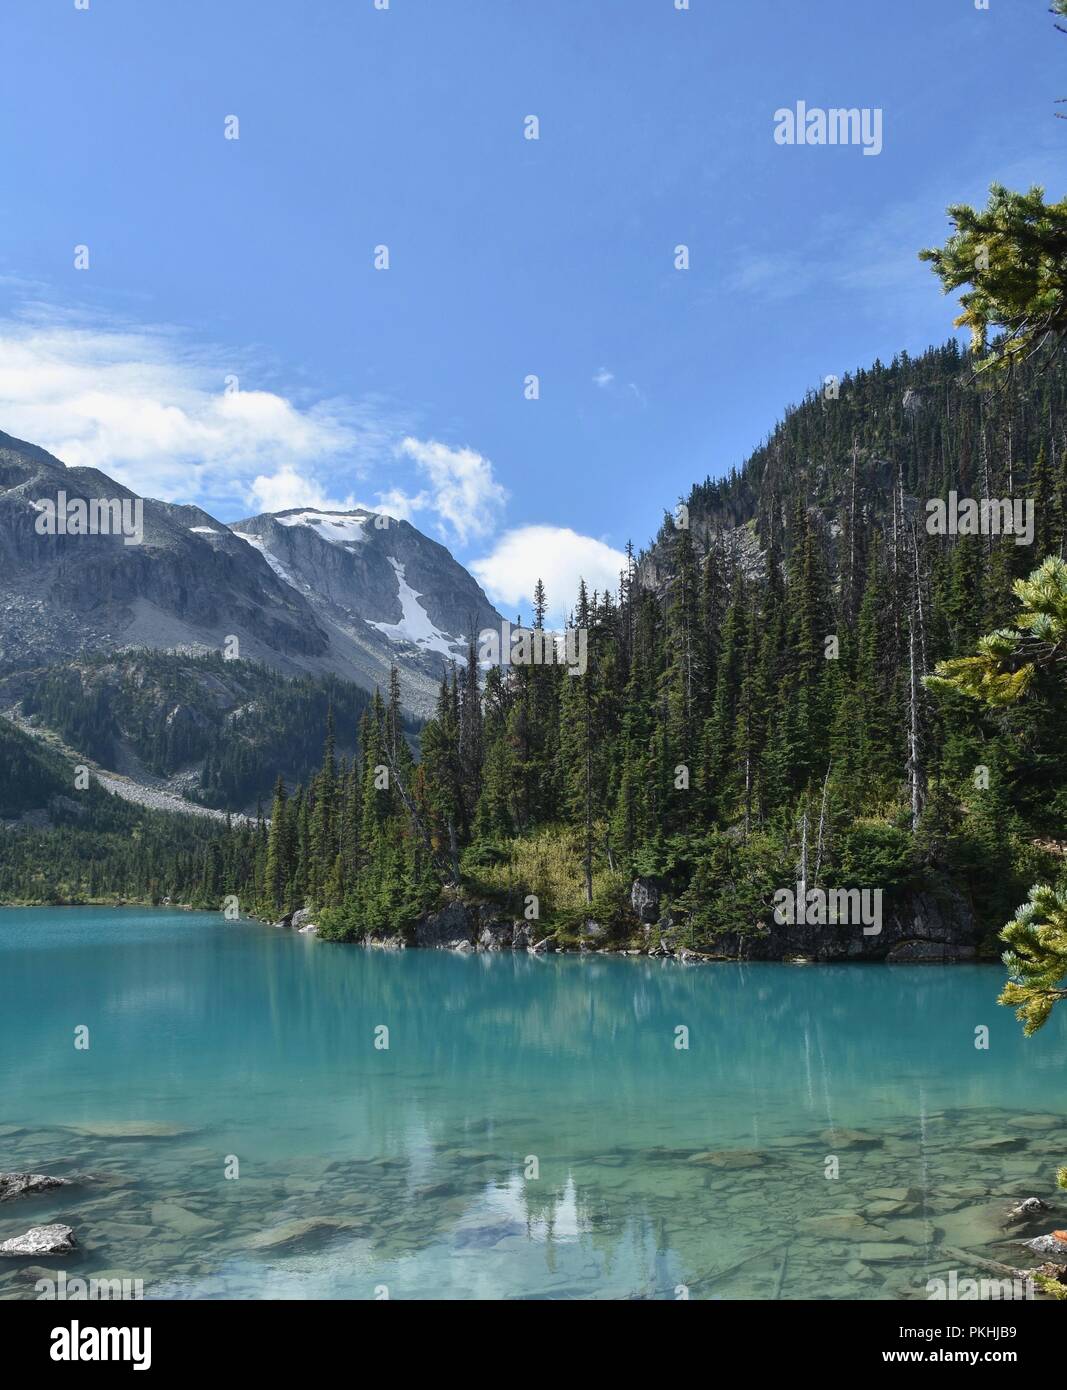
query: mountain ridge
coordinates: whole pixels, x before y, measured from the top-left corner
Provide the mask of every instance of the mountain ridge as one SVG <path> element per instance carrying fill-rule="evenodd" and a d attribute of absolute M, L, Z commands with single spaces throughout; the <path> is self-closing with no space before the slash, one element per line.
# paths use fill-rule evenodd
<path fill-rule="evenodd" d="M 96 468 L 70 467 L 39 446 L 0 432 L 0 674 L 43 666 L 81 654 L 146 646 L 161 650 L 225 650 L 289 674 L 335 674 L 371 690 L 388 688 L 390 667 L 399 667 L 403 705 L 418 717 L 429 715 L 450 659 L 459 659 L 468 634 L 501 619 L 478 585 L 444 547 L 404 521 L 377 525 L 383 514 L 359 513 L 371 523 L 364 559 L 322 539 L 298 517 L 339 515 L 303 509 L 261 514 L 227 526 L 198 506 L 142 497 Z M 142 507 L 142 532 L 136 545 L 119 534 L 50 534 L 40 526 L 41 512 L 63 494 L 88 501 L 123 500 Z M 421 631 L 411 620 L 415 603 L 426 617 Z"/>

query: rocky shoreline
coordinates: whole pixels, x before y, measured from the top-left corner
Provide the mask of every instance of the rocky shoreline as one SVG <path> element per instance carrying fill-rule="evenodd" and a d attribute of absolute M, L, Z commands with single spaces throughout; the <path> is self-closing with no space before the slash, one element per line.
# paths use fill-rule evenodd
<path fill-rule="evenodd" d="M 652 879 L 636 878 L 629 893 L 632 921 L 620 930 L 589 919 L 580 924 L 577 939 L 562 939 L 537 923 L 503 915 L 498 905 L 459 898 L 439 909 L 422 915 L 408 931 L 362 935 L 346 943 L 385 949 L 438 949 L 468 952 L 588 953 L 654 957 L 692 964 L 725 960 L 807 962 L 959 963 L 982 959 L 978 928 L 968 903 L 954 890 L 911 892 L 890 908 L 878 934 L 866 936 L 859 927 L 773 924 L 758 930 L 726 933 L 717 939 L 714 950 L 696 950 L 681 944 L 679 925 L 661 909 L 661 889 Z M 289 928 L 306 935 L 318 935 L 314 910 L 301 909 L 270 924 L 278 928 Z"/>

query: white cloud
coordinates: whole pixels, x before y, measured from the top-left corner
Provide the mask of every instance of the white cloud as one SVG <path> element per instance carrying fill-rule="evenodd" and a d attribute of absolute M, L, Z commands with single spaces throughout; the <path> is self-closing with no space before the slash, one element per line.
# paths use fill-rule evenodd
<path fill-rule="evenodd" d="M 0 320 L 0 430 L 41 446 L 70 466 L 94 466 L 139 493 L 169 501 L 194 501 L 223 517 L 300 507 L 342 511 L 361 505 L 430 527 L 462 545 L 493 533 L 507 497 L 488 459 L 473 449 L 412 437 L 410 419 L 400 418 L 379 400 L 320 399 L 304 403 L 258 386 L 262 373 L 220 350 L 194 349 L 182 334 L 164 327 L 136 327 L 64 316 L 42 301 L 20 315 Z M 367 496 L 369 479 L 381 484 L 374 503 L 357 503 L 354 484 Z"/>
<path fill-rule="evenodd" d="M 603 367 L 594 375 L 592 379 L 595 384 L 602 388 L 608 387 L 614 380 L 614 373 Z"/>
<path fill-rule="evenodd" d="M 545 525 L 527 525 L 508 532 L 499 539 L 490 554 L 471 563 L 469 567 L 495 602 L 512 609 L 521 606 L 528 611 L 535 583 L 539 577 L 545 586 L 553 622 L 557 624 L 575 603 L 580 579 L 584 579 L 589 590 L 617 590 L 620 571 L 626 567 L 626 555 L 596 538 L 581 535 L 568 528 Z"/>
<path fill-rule="evenodd" d="M 318 475 L 362 475 L 369 460 L 387 456 L 395 435 L 372 405 L 324 399 L 303 407 L 275 392 L 254 388 L 250 374 L 218 355 L 192 351 L 177 334 L 168 330 L 88 327 L 41 313 L 37 318 L 0 321 L 0 429 L 44 447 L 69 465 L 98 467 L 136 491 L 168 500 L 226 501 L 239 506 L 333 505 Z M 226 376 L 236 376 L 242 389 L 226 391 Z"/>
<path fill-rule="evenodd" d="M 462 545 L 491 531 L 507 497 L 506 490 L 494 479 L 492 462 L 470 448 L 454 448 L 434 440 L 422 441 L 407 436 L 399 445 L 400 453 L 414 461 L 431 484 L 431 493 L 412 497 L 396 492 L 392 494 L 394 502 L 406 504 L 413 512 L 429 506 Z"/>
<path fill-rule="evenodd" d="M 396 487 L 377 494 L 376 510 L 383 512 L 396 519 L 411 521 L 416 513 L 432 506 L 434 500 L 427 492 L 421 492 L 413 496 L 404 492 L 401 488 Z"/>
<path fill-rule="evenodd" d="M 362 507 L 366 510 L 377 510 L 359 502 L 350 494 L 345 499 L 336 499 L 329 496 L 315 480 L 304 475 L 291 466 L 286 466 L 269 475 L 257 475 L 249 487 L 249 501 L 257 512 L 273 512 L 299 507 L 329 511 L 345 511 Z"/>

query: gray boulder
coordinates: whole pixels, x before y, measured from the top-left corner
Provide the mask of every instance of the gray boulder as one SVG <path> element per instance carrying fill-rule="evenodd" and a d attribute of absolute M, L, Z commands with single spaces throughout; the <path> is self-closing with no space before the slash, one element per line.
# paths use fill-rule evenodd
<path fill-rule="evenodd" d="M 61 1223 L 31 1228 L 22 1235 L 0 1243 L 0 1256 L 16 1257 L 22 1256 L 67 1254 L 75 1250 L 77 1245 L 72 1228 Z"/>
<path fill-rule="evenodd" d="M 1007 1212 L 1007 1219 L 1012 1222 L 1022 1221 L 1049 1210 L 1048 1205 L 1039 1198 L 1035 1196 L 1024 1200 Z"/>
<path fill-rule="evenodd" d="M 26 1173 L 0 1173 L 0 1202 L 12 1200 L 21 1196 L 47 1191 L 59 1187 L 69 1185 L 69 1180 L 47 1175 Z"/>

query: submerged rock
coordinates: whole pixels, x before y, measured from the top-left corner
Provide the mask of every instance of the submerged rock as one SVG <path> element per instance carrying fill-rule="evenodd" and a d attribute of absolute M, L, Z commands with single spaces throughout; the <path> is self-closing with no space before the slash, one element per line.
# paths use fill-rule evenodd
<path fill-rule="evenodd" d="M 194 1236 L 218 1229 L 219 1223 L 202 1217 L 176 1203 L 158 1202 L 152 1205 L 150 1212 L 152 1221 L 155 1225 L 169 1228 L 184 1236 Z"/>
<path fill-rule="evenodd" d="M 21 1196 L 34 1194 L 70 1184 L 70 1180 L 42 1174 L 22 1173 L 0 1173 L 0 1202 L 11 1200 Z"/>
<path fill-rule="evenodd" d="M 921 1260 L 921 1252 L 913 1246 L 906 1243 L 873 1242 L 860 1244 L 856 1252 L 858 1260 L 864 1264 L 906 1260 Z"/>
<path fill-rule="evenodd" d="M 923 1196 L 921 1189 L 906 1187 L 874 1187 L 869 1190 L 869 1196 L 878 1201 L 912 1204 L 921 1203 Z M 981 1192 L 984 1196 L 984 1188 Z"/>
<path fill-rule="evenodd" d="M 710 1151 L 695 1154 L 688 1159 L 689 1163 L 732 1170 L 761 1167 L 767 1164 L 769 1160 L 762 1151 L 737 1149 L 737 1150 Z"/>
<path fill-rule="evenodd" d="M 453 1236 L 453 1245 L 459 1249 L 490 1249 L 503 1240 L 512 1237 L 525 1235 L 526 1231 L 525 1225 L 517 1221 L 504 1220 L 495 1224 L 459 1228 Z"/>
<path fill-rule="evenodd" d="M 356 1234 L 364 1232 L 366 1228 L 362 1223 L 343 1219 L 317 1217 L 290 1221 L 252 1236 L 248 1243 L 250 1248 L 256 1250 L 273 1250 L 307 1243 L 324 1241 L 346 1232 Z"/>
<path fill-rule="evenodd" d="M 0 1242 L 0 1256 L 53 1255 L 66 1254 L 75 1250 L 77 1246 L 73 1230 L 69 1225 L 56 1224 L 31 1228 L 22 1235 Z"/>
<path fill-rule="evenodd" d="M 882 1147 L 884 1143 L 883 1137 L 870 1132 L 845 1128 L 836 1128 L 822 1131 L 819 1136 L 821 1140 L 832 1148 L 842 1148 L 865 1149 Z"/>
<path fill-rule="evenodd" d="M 877 1218 L 892 1217 L 912 1217 L 920 1208 L 917 1202 L 880 1200 L 871 1203 L 863 1209 L 868 1216 Z"/>
<path fill-rule="evenodd" d="M 972 1249 L 1003 1240 L 1004 1214 L 1003 1201 L 988 1201 L 977 1205 L 965 1207 L 955 1212 L 937 1215 L 937 1225 L 942 1233 L 942 1240 L 945 1245 L 965 1249 Z"/>
<path fill-rule="evenodd" d="M 79 1135 L 92 1138 L 133 1139 L 168 1138 L 180 1137 L 195 1134 L 196 1130 L 164 1123 L 145 1121 L 118 1121 L 71 1125 L 66 1128 Z"/>
<path fill-rule="evenodd" d="M 460 1190 L 455 1183 L 448 1181 L 441 1181 L 414 1188 L 411 1195 L 418 1200 L 457 1196 Z"/>
<path fill-rule="evenodd" d="M 1003 1135 L 1001 1136 L 992 1136 L 971 1141 L 960 1146 L 966 1150 L 976 1152 L 1012 1152 L 1024 1149 L 1029 1141 L 1025 1137 L 1014 1135 Z"/>
<path fill-rule="evenodd" d="M 930 1243 L 934 1236 L 934 1229 L 931 1223 L 918 1219 L 895 1219 L 888 1222 L 887 1227 L 887 1239 L 892 1240 L 903 1240 L 916 1245 L 925 1245 Z"/>
<path fill-rule="evenodd" d="M 798 1230 L 805 1232 L 830 1238 L 861 1239 L 878 1241 L 890 1238 L 885 1228 L 866 1220 L 856 1213 L 831 1213 L 822 1215 L 803 1218 L 798 1222 Z"/>

